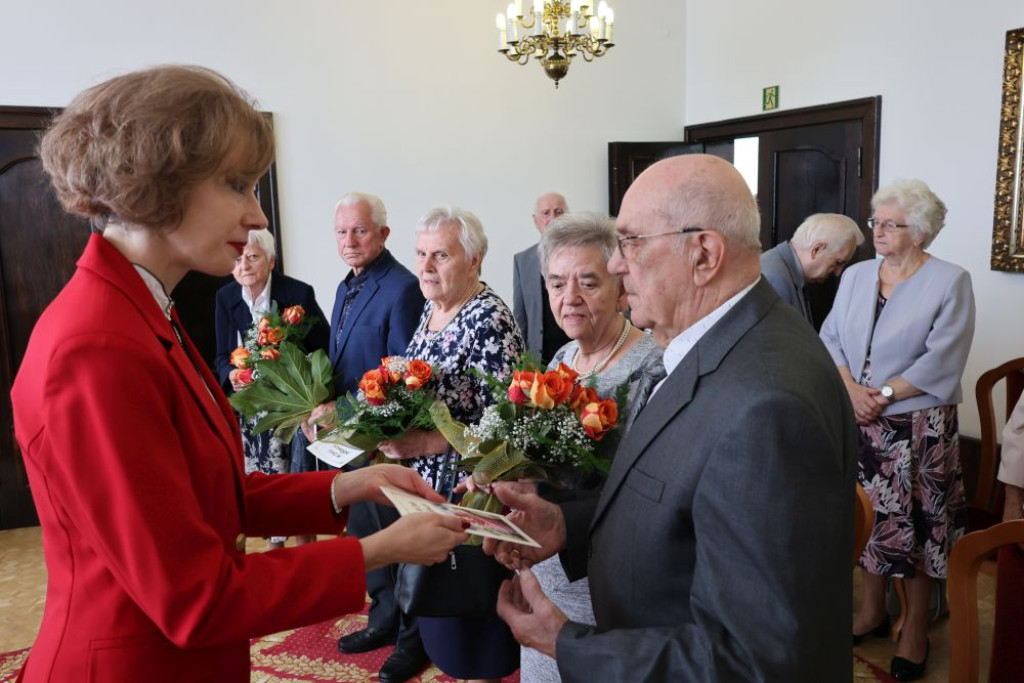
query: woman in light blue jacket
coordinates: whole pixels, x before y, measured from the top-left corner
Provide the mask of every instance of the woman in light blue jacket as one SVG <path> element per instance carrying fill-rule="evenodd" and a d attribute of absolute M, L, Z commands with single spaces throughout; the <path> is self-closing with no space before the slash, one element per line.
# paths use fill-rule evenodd
<path fill-rule="evenodd" d="M 908 613 L 891 667 L 893 677 L 904 682 L 923 676 L 928 653 L 928 603 L 935 578 L 945 578 L 948 555 L 953 543 L 964 533 L 966 508 L 959 454 L 957 404 L 962 401 L 961 379 L 974 333 L 975 309 L 970 276 L 964 269 L 929 255 L 925 250 L 944 225 L 946 207 L 923 182 L 909 179 L 881 188 L 872 199 L 873 216 L 869 221 L 877 254 L 884 258 L 856 264 L 844 273 L 833 308 L 822 327 L 821 337 L 833 357 L 846 384 L 861 432 L 858 475 L 875 508 L 874 531 L 860 560 L 864 581 L 864 597 L 853 623 L 854 644 L 873 636 L 889 635 L 889 620 L 885 607 L 885 585 L 888 577 L 902 577 L 908 590 Z"/>

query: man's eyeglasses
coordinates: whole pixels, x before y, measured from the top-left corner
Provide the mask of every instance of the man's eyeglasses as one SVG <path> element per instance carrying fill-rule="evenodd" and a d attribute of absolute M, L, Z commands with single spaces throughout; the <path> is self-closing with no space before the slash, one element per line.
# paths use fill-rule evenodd
<path fill-rule="evenodd" d="M 891 220 L 881 221 L 874 217 L 867 218 L 867 226 L 871 229 L 882 229 L 888 232 L 892 232 L 898 229 L 903 229 L 911 227 L 909 224 L 899 224 Z"/>
<path fill-rule="evenodd" d="M 699 227 L 685 227 L 676 230 L 658 233 L 620 236 L 616 236 L 619 252 L 624 260 L 626 257 L 626 247 L 639 240 L 662 236 L 702 232 L 706 229 Z"/>

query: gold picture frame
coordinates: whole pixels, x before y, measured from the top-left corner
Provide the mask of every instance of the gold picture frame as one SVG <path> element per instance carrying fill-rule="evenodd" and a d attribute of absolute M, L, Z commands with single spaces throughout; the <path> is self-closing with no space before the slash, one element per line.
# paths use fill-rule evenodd
<path fill-rule="evenodd" d="M 1021 105 L 1022 83 L 1024 60 L 1024 28 L 1007 31 L 1006 35 L 1002 100 L 991 259 L 991 270 L 1024 272 L 1024 158 L 1024 147 L 1021 136 L 1024 131 L 1024 112 Z"/>

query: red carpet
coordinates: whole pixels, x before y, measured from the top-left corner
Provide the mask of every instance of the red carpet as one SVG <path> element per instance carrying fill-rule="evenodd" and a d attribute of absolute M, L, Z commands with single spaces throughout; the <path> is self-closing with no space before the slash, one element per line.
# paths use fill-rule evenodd
<path fill-rule="evenodd" d="M 257 683 L 375 683 L 381 665 L 391 651 L 390 647 L 359 655 L 340 655 L 336 646 L 339 637 L 363 628 L 366 623 L 365 608 L 363 613 L 295 630 L 272 635 L 252 642 L 251 651 L 252 672 L 251 681 Z M 0 683 L 11 683 L 15 680 L 29 649 L 0 653 Z M 859 683 L 892 683 L 892 679 L 882 670 L 855 656 L 854 661 L 854 679 Z M 418 677 L 410 680 L 415 682 L 434 683 L 455 683 L 453 679 L 440 672 L 436 667 L 430 666 Z M 504 679 L 504 683 L 518 683 L 520 677 L 516 674 Z"/>

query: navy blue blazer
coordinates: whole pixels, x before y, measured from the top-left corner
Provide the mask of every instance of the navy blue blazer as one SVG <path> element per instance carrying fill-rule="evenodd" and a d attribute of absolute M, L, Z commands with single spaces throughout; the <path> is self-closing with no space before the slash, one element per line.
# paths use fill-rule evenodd
<path fill-rule="evenodd" d="M 216 351 L 215 364 L 218 377 L 225 391 L 230 394 L 233 390 L 227 376 L 233 368 L 230 363 L 230 355 L 239 345 L 239 333 L 243 335 L 252 325 L 252 316 L 249 308 L 243 299 L 240 285 L 234 281 L 218 290 L 216 297 Z M 313 287 L 303 282 L 275 272 L 272 276 L 270 298 L 277 303 L 279 312 L 292 305 L 302 305 L 308 316 L 317 318 L 320 322 L 311 328 L 305 340 L 305 347 L 308 352 L 328 347 L 328 330 L 326 317 L 316 301 Z"/>
<path fill-rule="evenodd" d="M 356 392 L 361 378 L 366 371 L 379 365 L 382 358 L 391 355 L 404 355 L 421 316 L 425 302 L 417 278 L 385 249 L 378 258 L 367 267 L 368 279 L 356 297 L 347 316 L 345 328 L 338 334 L 339 317 L 348 287 L 344 279 L 338 286 L 331 319 L 329 355 L 335 371 L 335 386 L 337 395 L 342 396 L 347 392 Z"/>

